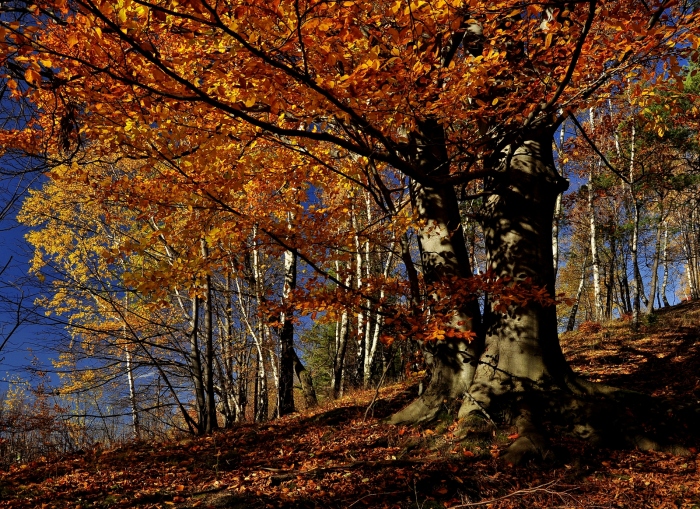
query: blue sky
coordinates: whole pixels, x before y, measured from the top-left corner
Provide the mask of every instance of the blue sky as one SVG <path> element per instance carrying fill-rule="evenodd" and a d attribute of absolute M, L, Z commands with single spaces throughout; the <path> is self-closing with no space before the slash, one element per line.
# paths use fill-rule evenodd
<path fill-rule="evenodd" d="M 21 314 L 22 323 L 14 332 L 0 352 L 0 395 L 6 388 L 7 384 L 6 380 L 19 376 L 25 378 L 29 375 L 27 368 L 41 369 L 49 366 L 48 341 L 52 334 L 52 326 L 36 323 L 42 319 L 41 314 L 26 313 L 32 310 L 36 290 L 25 280 L 29 266 L 29 258 L 30 250 L 24 239 L 25 230 L 14 222 L 14 212 L 10 212 L 0 223 L 0 268 L 7 266 L 0 278 L 0 344 L 2 344 L 17 323 L 17 304 L 21 301 L 25 309 Z M 4 190 L 16 188 L 6 182 L 0 182 Z M 7 201 L 7 193 L 2 193 L 4 200 L 0 205 L 0 209 Z"/>

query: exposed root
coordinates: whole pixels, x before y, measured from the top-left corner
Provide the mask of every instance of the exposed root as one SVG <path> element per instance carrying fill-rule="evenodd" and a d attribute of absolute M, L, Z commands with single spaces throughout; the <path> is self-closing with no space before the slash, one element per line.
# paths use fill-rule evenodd
<path fill-rule="evenodd" d="M 393 415 L 388 421 L 393 424 L 416 424 L 429 422 L 436 419 L 441 410 L 445 408 L 445 403 L 451 403 L 465 394 L 473 378 L 475 367 L 471 360 L 475 356 L 470 350 L 475 346 L 459 342 L 446 342 L 434 348 L 431 354 L 426 357 L 431 368 L 431 377 L 424 393 L 405 408 Z"/>
<path fill-rule="evenodd" d="M 599 447 L 619 449 L 628 448 L 684 455 L 690 454 L 690 449 L 680 444 L 700 432 L 700 408 L 694 404 L 683 406 L 637 392 L 591 382 L 574 376 L 561 378 L 559 383 L 504 386 L 495 379 L 472 385 L 471 390 L 460 394 L 463 398 L 458 416 L 460 424 L 456 434 L 461 439 L 471 433 L 484 434 L 484 425 L 489 428 L 489 434 L 499 424 L 516 424 L 518 431 L 518 437 L 502 455 L 504 461 L 516 465 L 527 461 L 545 459 L 553 455 L 548 439 L 555 433 L 563 433 L 581 438 Z M 455 386 L 444 382 L 450 378 L 437 376 L 429 385 L 425 393 L 390 419 L 392 424 L 414 424 L 430 422 L 438 418 L 441 412 L 460 398 L 455 396 Z"/>
<path fill-rule="evenodd" d="M 432 398 L 422 395 L 406 407 L 389 418 L 388 422 L 395 425 L 404 424 L 417 424 L 429 422 L 435 420 L 440 410 L 442 403 L 442 397 L 439 402 Z"/>
<path fill-rule="evenodd" d="M 548 440 L 543 432 L 541 425 L 534 420 L 531 411 L 527 408 L 523 406 L 515 422 L 517 426 L 519 437 L 509 447 L 506 453 L 501 458 L 506 462 L 513 465 L 518 465 L 530 459 L 537 460 L 543 459 L 550 455 L 551 451 Z"/>
<path fill-rule="evenodd" d="M 672 411 L 672 405 L 667 401 L 661 400 L 632 391 L 606 389 L 601 393 L 593 396 L 573 394 L 565 390 L 555 390 L 516 395 L 510 395 L 491 400 L 487 410 L 501 423 L 517 425 L 519 436 L 501 457 L 506 462 L 515 465 L 531 460 L 549 459 L 553 453 L 548 439 L 554 433 L 563 433 L 581 438 L 599 447 L 619 449 L 627 448 L 683 455 L 691 454 L 690 449 L 681 444 L 700 431 L 695 424 L 700 413 L 697 409 L 679 409 Z M 473 412 L 460 420 L 460 429 L 457 433 L 457 437 L 464 438 L 471 433 L 479 433 L 485 422 L 485 411 L 478 405 L 468 403 L 465 397 L 465 403 Z"/>
<path fill-rule="evenodd" d="M 612 386 L 598 382 L 593 382 L 585 379 L 579 376 L 575 376 L 566 382 L 567 388 L 575 394 L 579 396 L 607 396 L 625 394 L 630 395 L 647 396 L 642 393 Z"/>

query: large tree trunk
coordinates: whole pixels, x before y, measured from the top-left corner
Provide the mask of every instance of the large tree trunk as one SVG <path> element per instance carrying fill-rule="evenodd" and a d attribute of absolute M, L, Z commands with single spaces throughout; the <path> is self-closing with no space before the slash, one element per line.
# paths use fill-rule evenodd
<path fill-rule="evenodd" d="M 554 278 L 551 236 L 553 213 L 557 196 L 569 183 L 556 173 L 551 147 L 551 131 L 530 133 L 522 142 L 506 147 L 498 164 L 498 170 L 503 176 L 503 182 L 495 179 L 491 189 L 493 193 L 485 205 L 484 228 L 489 267 L 498 278 L 509 278 L 516 284 L 532 284 L 537 287 L 546 289 L 550 296 L 554 296 Z M 556 307 L 533 301 L 503 313 L 496 310 L 497 296 L 492 300 L 489 318 L 486 322 L 486 345 L 468 397 L 459 412 L 461 417 L 490 407 L 502 397 L 532 391 L 564 386 L 571 373 L 560 348 L 557 331 Z"/>
<path fill-rule="evenodd" d="M 498 294 L 489 297 L 484 323 L 485 345 L 475 366 L 475 345 L 440 340 L 429 353 L 434 374 L 424 394 L 392 418 L 393 423 L 418 422 L 434 418 L 446 399 L 464 397 L 458 415 L 466 429 L 474 418 L 501 419 L 516 423 L 519 436 L 503 457 L 507 462 L 518 463 L 529 455 L 542 456 L 548 447 L 543 421 L 552 418 L 580 435 L 597 441 L 615 439 L 617 444 L 624 443 L 646 449 L 663 449 L 645 436 L 639 418 L 649 411 L 649 401 L 631 393 L 588 382 L 575 376 L 565 359 L 559 343 L 555 305 L 545 300 L 532 299 L 503 311 L 498 302 Z M 551 143 L 552 129 L 531 129 L 493 156 L 496 176 L 487 180 L 487 189 L 491 194 L 484 208 L 483 225 L 487 254 L 487 268 L 498 277 L 512 282 L 515 291 L 532 286 L 554 296 L 554 274 L 551 229 L 556 198 L 569 184 L 555 171 Z M 416 203 L 424 229 L 418 230 L 424 253 L 425 279 L 453 273 L 459 275 L 468 265 L 462 238 L 454 234 L 459 228 L 450 228 L 451 188 L 417 186 Z M 474 328 L 476 315 L 460 310 Z"/>
<path fill-rule="evenodd" d="M 468 278 L 472 276 L 469 252 L 466 245 L 456 195 L 452 185 L 429 186 L 414 182 L 415 212 L 419 220 L 418 234 L 425 282 L 429 285 L 456 278 Z M 448 338 L 435 344 L 424 345 L 424 353 L 431 372 L 431 379 L 426 389 L 418 399 L 392 417 L 393 423 L 430 421 L 437 415 L 446 399 L 451 400 L 464 395 L 473 379 L 482 345 L 480 339 L 469 341 L 462 339 Z M 428 175 L 447 171 L 448 165 L 444 163 L 447 159 L 444 149 L 444 134 L 437 122 L 427 121 L 421 125 L 421 135 L 418 140 L 418 162 Z M 448 326 L 459 331 L 478 331 L 480 327 L 480 313 L 475 299 L 460 304 L 454 309 Z M 548 264 L 552 268 L 551 239 L 551 214 L 550 216 L 550 258 Z"/>

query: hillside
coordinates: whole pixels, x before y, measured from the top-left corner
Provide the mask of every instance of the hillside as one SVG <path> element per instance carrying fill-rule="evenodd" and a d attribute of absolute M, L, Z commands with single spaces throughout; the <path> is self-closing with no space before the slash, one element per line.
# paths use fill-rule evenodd
<path fill-rule="evenodd" d="M 692 452 L 687 456 L 629 450 L 599 449 L 577 439 L 559 435 L 555 442 L 556 456 L 544 464 L 513 468 L 498 461 L 498 454 L 517 436 L 509 429 L 472 434 L 460 442 L 452 435 L 450 422 L 444 422 L 431 429 L 397 428 L 381 422 L 415 394 L 415 380 L 381 389 L 379 398 L 365 420 L 366 411 L 375 391 L 360 392 L 311 413 L 284 418 L 262 425 L 245 425 L 204 438 L 185 439 L 168 443 L 135 443 L 111 450 L 94 449 L 79 455 L 14 466 L 7 472 L 0 472 L 0 508 L 114 508 L 125 507 L 158 508 L 226 507 L 230 508 L 305 507 L 345 508 L 354 507 L 422 508 L 487 506 L 497 508 L 573 507 L 700 508 L 700 475 L 697 470 L 697 431 L 675 425 L 677 436 Z M 591 326 L 562 338 L 567 356 L 578 371 L 593 380 L 651 394 L 676 405 L 696 408 L 700 403 L 700 303 L 689 303 L 658 312 L 636 334 L 623 322 L 615 322 L 597 331 Z"/>

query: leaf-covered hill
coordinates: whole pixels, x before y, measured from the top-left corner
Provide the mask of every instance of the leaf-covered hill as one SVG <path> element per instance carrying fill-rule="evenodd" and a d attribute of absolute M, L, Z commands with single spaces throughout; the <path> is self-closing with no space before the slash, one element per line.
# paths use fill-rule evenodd
<path fill-rule="evenodd" d="M 111 450 L 94 449 L 78 455 L 13 466 L 8 472 L 0 472 L 0 508 L 219 507 L 237 508 L 302 507 L 346 508 L 355 507 L 419 508 L 487 506 L 501 508 L 571 507 L 700 508 L 700 478 L 696 448 L 697 432 L 680 424 L 680 437 L 692 453 L 686 457 L 662 453 L 597 448 L 561 434 L 556 445 L 557 455 L 541 464 L 513 468 L 498 460 L 499 453 L 517 436 L 510 429 L 488 429 L 459 440 L 453 435 L 449 416 L 432 428 L 393 427 L 381 421 L 414 396 L 414 383 L 384 387 L 370 412 L 365 411 L 375 395 L 373 391 L 361 392 L 311 413 L 297 414 L 262 425 L 245 425 L 207 437 L 184 439 L 167 443 L 133 443 Z M 700 303 L 689 303 L 653 314 L 639 331 L 633 333 L 625 322 L 616 322 L 600 329 L 590 325 L 563 337 L 564 349 L 576 368 L 593 380 L 652 394 L 679 407 L 698 408 L 700 397 Z M 672 409 L 668 420 L 675 421 Z"/>

